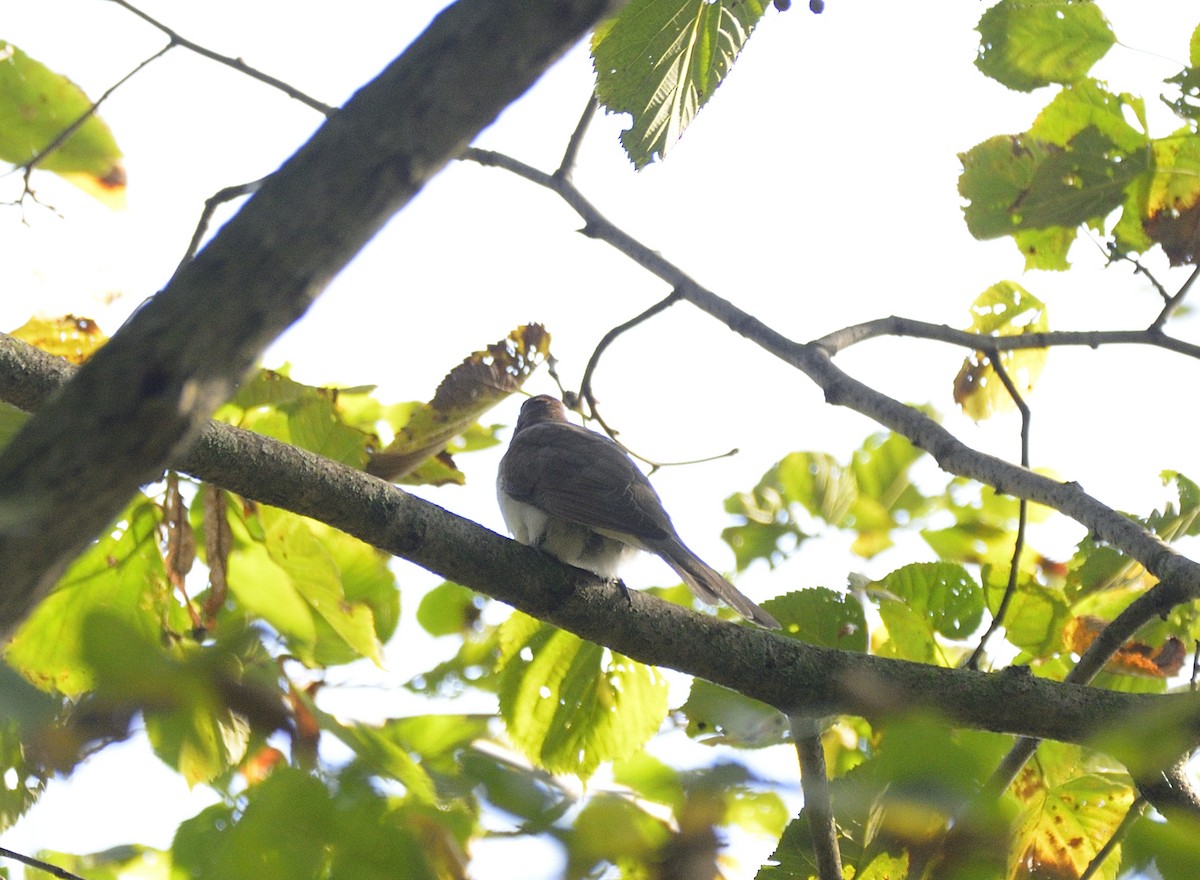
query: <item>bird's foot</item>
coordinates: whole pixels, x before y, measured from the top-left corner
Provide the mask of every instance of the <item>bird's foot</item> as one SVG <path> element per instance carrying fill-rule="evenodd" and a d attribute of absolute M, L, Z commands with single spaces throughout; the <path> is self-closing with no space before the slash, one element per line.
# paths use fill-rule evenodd
<path fill-rule="evenodd" d="M 630 591 L 624 581 L 620 578 L 613 578 L 609 580 L 621 590 L 622 594 L 625 599 L 628 606 L 632 608 L 632 599 Z"/>

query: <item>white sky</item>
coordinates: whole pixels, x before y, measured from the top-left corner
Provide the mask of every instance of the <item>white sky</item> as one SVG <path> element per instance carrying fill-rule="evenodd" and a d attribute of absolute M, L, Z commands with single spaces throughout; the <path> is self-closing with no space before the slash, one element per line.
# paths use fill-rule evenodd
<path fill-rule="evenodd" d="M 721 295 L 798 341 L 892 313 L 965 327 L 972 298 L 999 279 L 1014 278 L 1048 303 L 1053 330 L 1146 326 L 1161 307 L 1153 288 L 1124 269 L 1102 271 L 1098 249 L 1081 242 L 1072 253 L 1083 272 L 1027 274 L 1011 241 L 975 243 L 961 220 L 956 154 L 993 134 L 1022 132 L 1053 93 L 1013 94 L 974 71 L 975 25 L 985 3 L 938 4 L 937 10 L 884 0 L 828 0 L 825 14 L 813 17 L 799 1 L 786 15 L 770 10 L 727 82 L 665 162 L 636 175 L 618 149 L 619 117 L 597 119 L 582 151 L 576 182 L 607 216 Z M 299 379 L 316 383 L 378 384 L 385 399 L 427 398 L 445 372 L 468 353 L 532 319 L 550 327 L 562 374 L 575 386 L 600 335 L 665 296 L 664 286 L 602 245 L 575 233 L 581 223 L 554 196 L 498 170 L 457 164 L 447 169 L 337 278 L 315 308 L 266 355 L 268 366 L 290 360 Z M 220 188 L 263 176 L 291 154 L 322 121 L 318 113 L 220 66 L 177 48 L 118 91 L 102 110 L 127 157 L 129 210 L 117 216 L 45 173 L 34 176 L 38 193 L 62 213 L 0 208 L 0 249 L 7 272 L 0 298 L 0 329 L 12 329 L 34 312 L 89 314 L 111 333 L 137 304 L 164 283 L 183 252 L 205 199 Z M 830 451 L 843 457 L 875 426 L 851 412 L 829 408 L 808 381 L 684 304 L 610 348 L 594 384 L 610 422 L 620 426 L 626 443 L 653 458 L 682 461 L 740 447 L 740 456 L 703 466 L 660 470 L 654 480 L 688 542 L 719 569 L 733 564 L 720 539 L 723 497 L 751 485 L 781 455 L 796 448 Z M 1167 467 L 1200 477 L 1196 450 L 1175 387 L 1194 383 L 1196 363 L 1143 350 L 1054 351 L 1034 404 L 1033 458 L 1117 507 L 1145 512 L 1163 497 L 1157 474 Z M 193 41 L 245 61 L 331 104 L 339 104 L 400 52 L 443 4 L 434 2 L 376 3 L 365 0 L 184 4 L 147 0 L 142 7 Z M 83 851 L 135 840 L 165 847 L 175 826 L 205 799 L 132 746 L 88 765 L 69 785 L 59 785 L 0 844 L 27 852 L 42 847 Z M 97 95 L 166 42 L 160 34 L 105 0 L 45 0 L 5 6 L 1 36 Z M 1155 136 L 1178 127 L 1156 98 L 1161 80 L 1182 68 L 1198 11 L 1181 0 L 1102 2 L 1121 42 L 1097 68 L 1114 88 L 1145 95 Z M 1016 420 L 979 429 L 952 413 L 951 384 L 964 352 L 911 340 L 868 343 L 838 358 L 840 365 L 902 400 L 934 404 L 963 439 L 1015 457 Z M 585 47 L 578 47 L 476 142 L 552 171 L 588 96 L 591 70 Z M 903 560 L 864 561 L 845 556 L 837 539 L 774 574 L 752 571 L 741 583 L 756 600 L 803 586 L 841 586 L 849 569 L 880 575 Z M 421 494 L 503 532 L 491 487 L 496 455 L 464 458 L 471 486 Z M 635 585 L 667 582 L 667 569 L 649 561 L 628 579 Z M 392 682 L 408 677 L 406 657 L 389 655 Z M 1170 289 L 1183 280 L 1159 259 L 1151 263 Z M 20 182 L 0 178 L 0 202 L 14 198 Z M 503 877 L 503 865 L 478 865 L 480 880 Z M 405 585 L 429 582 L 405 568 Z M 1176 331 L 1195 335 L 1194 322 L 1184 319 Z M 114 817 L 114 792 L 129 809 Z M 553 390 L 543 374 L 529 388 Z M 516 404 L 494 416 L 512 422 Z"/>

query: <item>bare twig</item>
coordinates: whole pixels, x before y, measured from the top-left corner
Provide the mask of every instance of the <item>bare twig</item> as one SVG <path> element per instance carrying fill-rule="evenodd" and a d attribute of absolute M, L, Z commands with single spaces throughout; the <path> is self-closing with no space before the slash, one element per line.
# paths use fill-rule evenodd
<path fill-rule="evenodd" d="M 1173 296 L 1164 296 L 1166 301 L 1163 308 L 1149 329 L 1154 330 L 1161 330 L 1167 321 L 1181 305 L 1191 287 L 1200 273 L 1200 266 L 1197 266 L 1192 272 Z"/>
<path fill-rule="evenodd" d="M 618 438 L 619 432 L 607 423 L 600 412 L 592 390 L 591 380 L 602 354 L 619 336 L 667 309 L 681 298 L 674 292 L 633 318 L 608 331 L 596 346 L 585 369 L 580 389 L 575 398 L 580 401 L 586 401 L 588 411 L 585 415 L 599 424 L 608 436 L 620 445 L 625 452 L 650 466 L 652 472 L 662 467 L 698 464 L 732 456 L 738 453 L 737 448 L 715 455 L 693 460 L 664 462 L 650 459 L 629 448 Z"/>
<path fill-rule="evenodd" d="M 225 56 L 185 38 L 171 28 L 163 24 L 126 0 L 110 0 L 165 34 L 170 40 L 167 50 L 177 45 L 209 59 L 217 62 L 281 91 L 292 98 L 327 116 L 331 115 L 336 108 L 319 101 L 287 83 L 252 67 L 239 58 Z"/>
<path fill-rule="evenodd" d="M 266 177 L 247 183 L 225 187 L 207 199 L 202 213 L 184 256 L 176 270 L 177 272 L 192 259 L 197 252 L 210 223 L 213 215 L 219 205 L 239 197 L 252 194 L 258 190 L 267 178 Z"/>
<path fill-rule="evenodd" d="M 1003 351 L 1036 348 L 1079 346 L 1091 348 L 1114 344 L 1134 344 L 1158 347 L 1200 360 L 1200 345 L 1173 338 L 1156 329 L 1099 331 L 1049 331 L 1006 336 L 991 336 L 896 316 L 891 316 L 840 329 L 812 342 L 832 356 L 867 339 L 893 336 L 928 339 L 977 350 L 987 348 Z"/>
<path fill-rule="evenodd" d="M 1019 501 L 1018 526 L 1006 588 L 992 620 L 966 664 L 968 668 L 977 669 L 990 638 L 1004 623 L 1012 599 L 1016 591 L 1026 534 L 1028 503 L 1023 497 Z M 992 349 L 987 355 L 989 360 L 1021 416 L 1021 464 L 1025 469 L 1030 467 L 1029 444 L 1031 411 L 1002 363 L 999 353 Z"/>
<path fill-rule="evenodd" d="M 609 425 L 600 414 L 593 394 L 591 380 L 602 353 L 622 334 L 664 311 L 679 300 L 677 293 L 672 292 L 665 298 L 633 318 L 608 331 L 597 345 L 586 366 L 578 395 L 579 400 L 587 402 L 588 416 L 596 421 L 610 437 L 616 441 L 618 432 Z"/>
<path fill-rule="evenodd" d="M 594 94 L 590 98 L 569 140 L 559 167 L 554 176 L 570 181 L 573 173 L 582 141 L 598 107 L 597 99 Z"/>
<path fill-rule="evenodd" d="M 1167 302 L 1171 299 L 1171 295 L 1167 293 L 1166 288 L 1140 260 L 1122 251 L 1114 241 L 1109 241 L 1106 246 L 1097 241 L 1096 244 L 1099 249 L 1106 254 L 1109 264 L 1117 262 L 1127 262 L 1133 265 L 1134 275 L 1143 275 L 1157 291 L 1163 301 Z"/>
<path fill-rule="evenodd" d="M 0 857 L 10 859 L 65 880 L 84 880 L 86 879 L 65 869 L 41 860 L 15 852 L 6 848 L 0 847 Z"/>
<path fill-rule="evenodd" d="M 789 716 L 789 722 L 799 762 L 805 811 L 812 841 L 820 880 L 842 880 L 843 874 L 835 820 L 831 801 L 829 783 L 821 734 L 821 720 L 808 716 Z"/>
<path fill-rule="evenodd" d="M 1121 822 L 1110 837 L 1098 851 L 1079 878 L 1079 880 L 1090 880 L 1094 877 L 1135 822 L 1140 819 L 1147 804 L 1145 797 L 1138 796 L 1134 800 Z"/>

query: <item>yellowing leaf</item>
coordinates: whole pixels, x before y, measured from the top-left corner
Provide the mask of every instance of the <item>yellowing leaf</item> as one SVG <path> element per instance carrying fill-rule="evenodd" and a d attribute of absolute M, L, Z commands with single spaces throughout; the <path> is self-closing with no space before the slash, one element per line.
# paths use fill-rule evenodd
<path fill-rule="evenodd" d="M 997 284 L 982 293 L 972 306 L 973 322 L 969 330 L 981 335 L 1008 336 L 1031 332 L 1046 332 L 1049 327 L 1045 305 L 1020 285 L 1009 280 Z M 1016 407 L 1012 396 L 997 373 L 988 355 L 980 351 L 966 358 L 954 384 L 954 398 L 968 416 L 978 421 Z M 1016 389 L 1022 396 L 1031 391 L 1043 367 L 1047 349 L 1023 349 L 999 353 L 999 361 Z"/>
<path fill-rule="evenodd" d="M 90 318 L 69 315 L 53 318 L 32 318 L 20 327 L 12 331 L 10 335 L 46 352 L 63 358 L 75 364 L 82 364 L 109 339 Z"/>
<path fill-rule="evenodd" d="M 1133 790 L 1127 776 L 1097 764 L 1095 759 L 1081 747 L 1062 743 L 1044 743 L 1011 788 L 1023 808 L 1013 831 L 1008 878 L 1079 877 L 1116 830 L 1133 800 Z M 1119 849 L 1115 851 L 1098 877 L 1113 878 L 1119 865 Z"/>
<path fill-rule="evenodd" d="M 0 159 L 19 166 L 40 155 L 64 132 L 91 110 L 93 103 L 81 89 L 64 76 L 54 72 L 9 43 L 0 40 Z M 38 162 L 36 167 L 56 173 L 113 208 L 124 207 L 125 173 L 120 161 L 121 153 L 109 128 L 96 114 L 86 118 L 69 137 Z"/>
<path fill-rule="evenodd" d="M 1200 140 L 1189 126 L 1152 143 L 1155 161 L 1154 174 L 1148 189 L 1143 226 L 1145 232 L 1153 242 L 1160 244 L 1173 265 L 1194 264 L 1200 254 L 1197 237 L 1200 232 Z"/>
<path fill-rule="evenodd" d="M 469 434 L 476 421 L 482 414 L 519 389 L 525 380 L 549 353 L 550 336 L 541 324 L 529 324 L 516 329 L 505 338 L 481 351 L 474 352 L 445 376 L 431 401 L 415 408 L 386 449 L 373 455 L 366 469 L 370 473 L 395 482 L 433 484 L 462 483 L 464 479 L 447 452 L 447 446 L 456 437 Z"/>

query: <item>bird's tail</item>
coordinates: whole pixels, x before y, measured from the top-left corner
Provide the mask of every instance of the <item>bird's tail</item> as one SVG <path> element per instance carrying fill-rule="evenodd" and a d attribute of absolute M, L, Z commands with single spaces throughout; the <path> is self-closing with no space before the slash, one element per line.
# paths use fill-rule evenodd
<path fill-rule="evenodd" d="M 675 546 L 665 549 L 660 554 L 679 575 L 697 597 L 709 604 L 724 602 L 744 617 L 768 629 L 780 629 L 781 625 L 775 618 L 752 601 L 721 575 L 701 560 L 680 542 L 674 542 Z"/>

